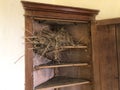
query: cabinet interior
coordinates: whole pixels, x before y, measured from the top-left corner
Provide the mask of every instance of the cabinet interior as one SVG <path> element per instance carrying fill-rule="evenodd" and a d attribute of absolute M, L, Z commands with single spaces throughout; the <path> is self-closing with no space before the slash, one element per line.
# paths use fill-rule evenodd
<path fill-rule="evenodd" d="M 92 85 L 91 85 L 93 77 L 92 76 L 92 65 L 91 46 L 91 36 L 90 23 L 88 22 L 77 22 L 53 20 L 46 20 L 35 18 L 34 21 L 33 26 L 33 30 L 34 31 L 30 32 L 26 30 L 30 35 L 27 37 L 25 38 L 29 41 L 25 43 L 32 44 L 32 48 L 27 48 L 30 49 L 33 51 L 33 69 L 34 67 L 33 76 L 33 83 L 34 89 L 39 90 L 74 90 L 92 90 Z"/>

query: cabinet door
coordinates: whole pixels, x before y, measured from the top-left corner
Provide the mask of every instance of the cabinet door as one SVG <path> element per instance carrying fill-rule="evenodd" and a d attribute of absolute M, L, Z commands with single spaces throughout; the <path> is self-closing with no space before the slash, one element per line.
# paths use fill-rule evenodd
<path fill-rule="evenodd" d="M 117 53 L 118 59 L 118 63 L 119 67 L 118 65 L 119 69 L 119 76 L 120 74 L 120 24 L 117 24 L 116 27 L 116 32 L 117 44 Z M 120 76 L 119 78 L 119 82 L 120 84 Z M 120 89 L 120 85 L 119 84 L 119 89 Z"/>
<path fill-rule="evenodd" d="M 95 53 L 99 54 L 96 59 L 100 60 L 99 61 L 100 71 L 99 69 L 100 73 L 100 83 L 101 89 L 99 90 L 118 90 L 118 65 L 117 56 L 116 41 L 116 30 L 115 25 L 99 25 L 97 28 L 96 34 L 97 52 Z"/>

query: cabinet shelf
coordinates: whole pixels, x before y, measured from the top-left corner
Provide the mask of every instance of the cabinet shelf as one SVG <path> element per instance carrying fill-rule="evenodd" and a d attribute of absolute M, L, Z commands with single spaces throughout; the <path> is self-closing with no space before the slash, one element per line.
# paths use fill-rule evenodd
<path fill-rule="evenodd" d="M 62 63 L 58 64 L 45 64 L 37 66 L 34 67 L 35 70 L 37 70 L 45 68 L 51 68 L 64 67 L 71 67 L 84 66 L 89 66 L 89 64 L 87 63 Z"/>
<path fill-rule="evenodd" d="M 79 85 L 88 84 L 91 82 L 83 79 L 73 78 L 61 76 L 57 76 L 53 78 L 42 84 L 41 84 L 34 89 L 37 90 L 42 90 L 50 88 L 60 88 L 65 87 Z"/>

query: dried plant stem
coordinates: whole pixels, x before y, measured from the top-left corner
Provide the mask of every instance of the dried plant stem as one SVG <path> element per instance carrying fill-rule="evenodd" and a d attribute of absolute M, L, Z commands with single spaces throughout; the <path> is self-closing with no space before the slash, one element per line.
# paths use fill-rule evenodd
<path fill-rule="evenodd" d="M 33 33 L 26 29 L 25 31 L 32 35 L 33 35 Z"/>
<path fill-rule="evenodd" d="M 27 38 L 37 38 L 37 36 L 27 36 L 29 37 L 24 37 Z"/>
<path fill-rule="evenodd" d="M 58 48 L 58 43 L 56 42 L 54 56 L 55 54 L 55 59 L 60 65 L 60 53 L 58 49 L 59 47 Z"/>
<path fill-rule="evenodd" d="M 33 41 L 28 38 L 25 38 L 31 43 L 33 43 Z"/>
<path fill-rule="evenodd" d="M 25 56 L 23 55 L 22 55 L 14 62 L 15 64 Z"/>
<path fill-rule="evenodd" d="M 51 51 L 47 53 L 55 53 L 56 51 L 57 50 L 60 52 L 66 50 L 62 48 L 58 49 Z"/>
<path fill-rule="evenodd" d="M 47 50 L 49 47 L 51 43 L 50 41 L 47 46 L 44 50 L 42 54 L 40 55 L 43 56 L 44 56 L 44 55 L 47 51 Z"/>
<path fill-rule="evenodd" d="M 39 42 L 35 42 L 31 41 L 32 42 L 24 42 L 27 44 L 39 44 Z M 37 49 L 35 48 L 30 48 L 33 49 Z"/>

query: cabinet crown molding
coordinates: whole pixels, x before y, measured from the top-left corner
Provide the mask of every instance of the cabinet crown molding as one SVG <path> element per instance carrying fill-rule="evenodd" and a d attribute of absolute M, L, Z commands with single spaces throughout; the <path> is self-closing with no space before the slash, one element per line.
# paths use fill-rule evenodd
<path fill-rule="evenodd" d="M 82 8 L 75 7 L 65 6 L 55 5 L 51 4 L 39 3 L 35 2 L 21 1 L 26 12 L 25 15 L 31 16 L 35 16 L 34 13 L 37 12 L 41 11 L 45 13 L 51 12 L 57 14 L 58 13 L 59 15 L 59 13 L 63 14 L 61 13 L 65 14 L 70 15 L 68 14 L 76 15 L 80 15 L 86 17 L 84 16 L 88 17 L 92 17 L 88 19 L 92 19 L 90 20 L 94 19 L 94 17 L 98 14 L 99 10 L 90 9 Z M 40 17 L 42 16 L 38 15 L 36 16 L 40 16 Z M 32 12 L 33 11 L 35 12 Z M 30 13 L 31 12 L 33 13 Z"/>

